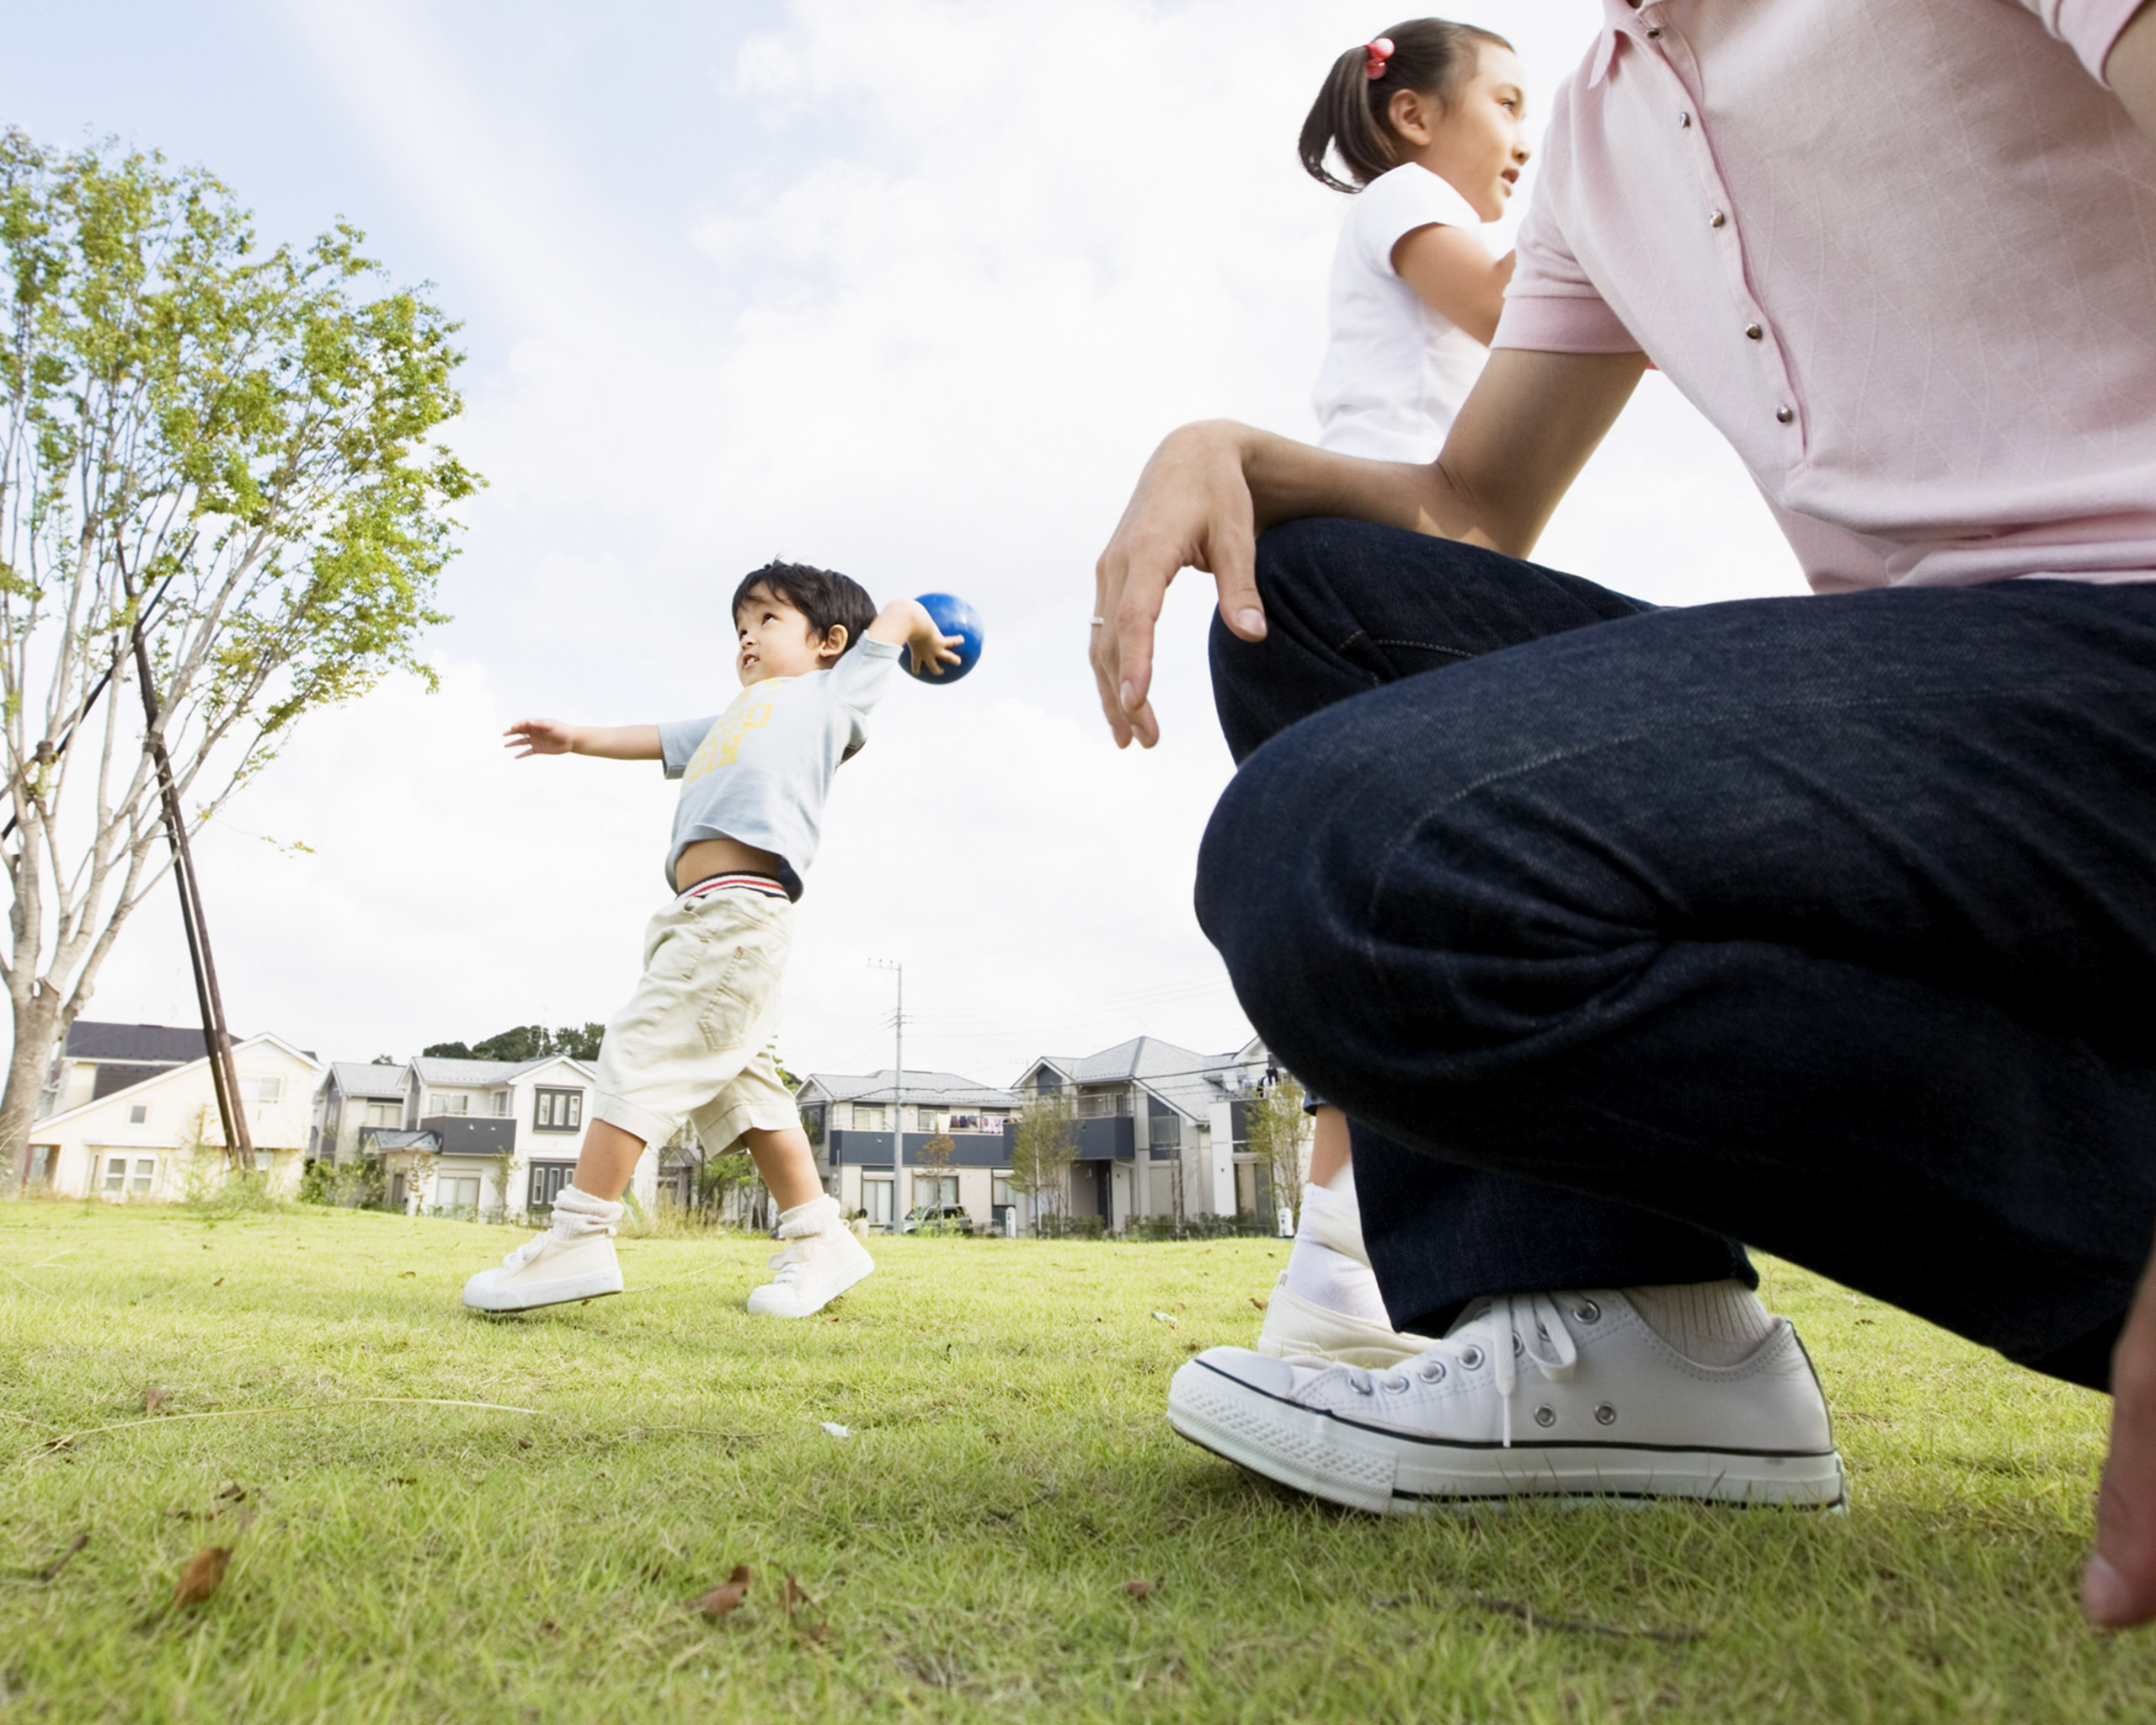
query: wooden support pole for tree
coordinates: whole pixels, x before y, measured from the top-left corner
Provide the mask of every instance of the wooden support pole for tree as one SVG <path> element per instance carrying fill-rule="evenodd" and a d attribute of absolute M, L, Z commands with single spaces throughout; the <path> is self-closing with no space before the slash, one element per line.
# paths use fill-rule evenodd
<path fill-rule="evenodd" d="M 168 838 L 173 850 L 185 932 L 196 985 L 211 1076 L 227 1148 L 243 1170 L 253 1171 L 255 1162 L 250 1133 L 238 1091 L 237 1078 L 176 782 L 165 744 L 157 727 L 159 711 L 141 620 L 133 627 L 133 650 L 164 813 Z"/>

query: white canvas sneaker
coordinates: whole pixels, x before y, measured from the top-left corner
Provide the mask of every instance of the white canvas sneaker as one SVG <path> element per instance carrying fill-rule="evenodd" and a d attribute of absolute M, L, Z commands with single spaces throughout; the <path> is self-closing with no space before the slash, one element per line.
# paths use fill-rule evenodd
<path fill-rule="evenodd" d="M 573 1238 L 550 1228 L 506 1255 L 500 1268 L 476 1273 L 467 1283 L 462 1296 L 466 1306 L 488 1311 L 519 1311 L 622 1293 L 623 1280 L 610 1230 L 594 1230 Z"/>
<path fill-rule="evenodd" d="M 1823 1396 L 1795 1329 L 1784 1319 L 1748 1358 L 1730 1367 L 1705 1366 L 1677 1354 L 1613 1290 L 1503 1296 L 1478 1306 L 1446 1338 L 1388 1370 L 1299 1364 L 1235 1348 L 1212 1348 L 1179 1368 L 1170 1385 L 1169 1419 L 1179 1434 L 1257 1473 L 1326 1500 L 1375 1513 L 1413 1513 L 1461 1501 L 1517 1496 L 1662 1497 L 1828 1507 L 1845 1502 L 1845 1482 Z"/>
<path fill-rule="evenodd" d="M 1282 1271 L 1268 1299 L 1255 1350 L 1271 1358 L 1317 1359 L 1370 1367 L 1387 1367 L 1434 1346 L 1433 1338 L 1393 1330 L 1382 1318 L 1362 1315 L 1337 1305 L 1305 1297 L 1289 1287 L 1289 1273 Z M 1369 1300 L 1364 1309 L 1384 1310 L 1376 1293 L 1374 1276 L 1367 1266 L 1342 1262 L 1346 1268 L 1369 1281 Z"/>
<path fill-rule="evenodd" d="M 745 1308 L 752 1315 L 796 1319 L 812 1315 L 868 1275 L 875 1268 L 871 1254 L 850 1230 L 839 1223 L 825 1230 L 792 1237 L 768 1262 L 776 1274 L 771 1283 L 754 1289 L 748 1296 Z"/>

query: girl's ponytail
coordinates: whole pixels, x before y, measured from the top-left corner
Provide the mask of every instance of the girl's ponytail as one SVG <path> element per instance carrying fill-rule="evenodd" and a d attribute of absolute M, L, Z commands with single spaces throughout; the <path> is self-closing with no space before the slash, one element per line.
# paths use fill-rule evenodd
<path fill-rule="evenodd" d="M 1342 53 L 1331 67 L 1300 131 L 1297 151 L 1306 172 L 1330 188 L 1351 194 L 1401 162 L 1401 142 L 1388 115 L 1393 93 L 1405 88 L 1433 96 L 1448 108 L 1460 83 L 1473 73 L 1483 43 L 1511 49 L 1505 39 L 1478 27 L 1435 19 L 1422 19 L 1396 24 L 1370 43 Z M 1336 177 L 1326 165 L 1328 150 L 1337 151 L 1356 183 L 1351 184 Z"/>

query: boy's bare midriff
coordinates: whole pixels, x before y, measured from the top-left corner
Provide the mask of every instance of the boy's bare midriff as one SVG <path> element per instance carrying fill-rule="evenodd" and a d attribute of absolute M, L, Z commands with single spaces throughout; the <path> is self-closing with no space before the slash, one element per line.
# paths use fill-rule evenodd
<path fill-rule="evenodd" d="M 774 854 L 725 836 L 694 841 L 682 848 L 675 862 L 675 877 L 677 891 L 684 891 L 698 882 L 719 873 L 747 873 L 780 877 L 782 860 Z"/>

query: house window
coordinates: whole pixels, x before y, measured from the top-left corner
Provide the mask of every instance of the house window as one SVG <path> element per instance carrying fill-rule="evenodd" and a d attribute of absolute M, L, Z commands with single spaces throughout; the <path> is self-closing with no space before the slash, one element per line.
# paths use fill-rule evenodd
<path fill-rule="evenodd" d="M 107 1196 L 146 1198 L 151 1195 L 154 1185 L 157 1164 L 155 1158 L 146 1157 L 132 1159 L 123 1156 L 108 1157 L 103 1189 Z"/>
<path fill-rule="evenodd" d="M 570 1162 L 542 1163 L 536 1162 L 531 1165 L 527 1203 L 531 1210 L 550 1209 L 556 1201 L 561 1190 L 569 1183 L 574 1171 L 574 1164 Z"/>
<path fill-rule="evenodd" d="M 579 1089 L 568 1090 L 541 1089 L 536 1092 L 535 1128 L 543 1131 L 570 1131 L 580 1128 L 583 1092 Z"/>
<path fill-rule="evenodd" d="M 863 1205 L 869 1220 L 873 1226 L 889 1227 L 892 1222 L 893 1181 L 887 1178 L 863 1181 Z"/>
<path fill-rule="evenodd" d="M 1181 1140 L 1181 1129 L 1179 1119 L 1172 1114 L 1155 1114 L 1149 1122 L 1149 1142 L 1152 1148 L 1165 1148 L 1179 1146 Z"/>
<path fill-rule="evenodd" d="M 887 1110 L 883 1105 L 867 1105 L 855 1103 L 852 1109 L 852 1116 L 855 1130 L 880 1131 L 887 1129 Z"/>
<path fill-rule="evenodd" d="M 444 1210 L 460 1210 L 476 1213 L 479 1201 L 480 1179 L 476 1176 L 440 1178 L 437 1181 L 435 1189 L 436 1208 Z"/>
<path fill-rule="evenodd" d="M 430 1113 L 437 1115 L 462 1115 L 468 1114 L 471 1098 L 468 1092 L 437 1092 L 430 1093 Z"/>
<path fill-rule="evenodd" d="M 43 1185 L 50 1181 L 58 1146 L 51 1145 L 35 1145 L 30 1147 L 30 1161 L 25 1184 L 31 1186 Z"/>
<path fill-rule="evenodd" d="M 991 1205 L 999 1208 L 1009 1206 L 1012 1202 L 1011 1182 L 1007 1175 L 997 1174 L 991 1177 Z"/>
<path fill-rule="evenodd" d="M 240 1097 L 243 1102 L 274 1104 L 282 1101 L 285 1079 L 280 1076 L 241 1075 L 238 1081 Z"/>
<path fill-rule="evenodd" d="M 146 1103 L 136 1103 L 130 1106 L 128 1119 L 129 1124 L 138 1125 L 147 1123 L 147 1108 Z"/>
<path fill-rule="evenodd" d="M 393 1129 L 402 1125 L 403 1107 L 401 1102 L 371 1101 L 366 1105 L 365 1123 L 368 1127 Z"/>
<path fill-rule="evenodd" d="M 491 1099 L 491 1111 L 495 1117 L 505 1117 L 510 1114 L 511 1105 L 511 1094 L 505 1089 L 493 1092 Z"/>

